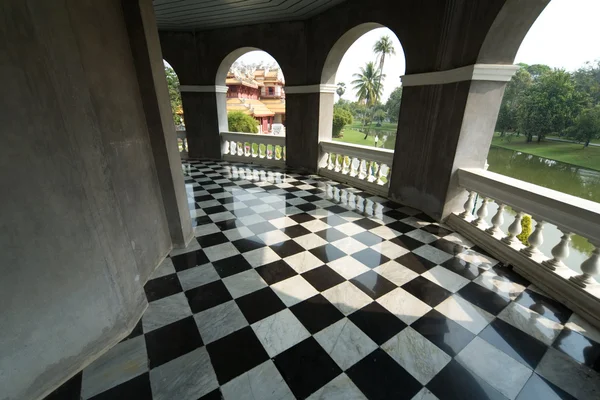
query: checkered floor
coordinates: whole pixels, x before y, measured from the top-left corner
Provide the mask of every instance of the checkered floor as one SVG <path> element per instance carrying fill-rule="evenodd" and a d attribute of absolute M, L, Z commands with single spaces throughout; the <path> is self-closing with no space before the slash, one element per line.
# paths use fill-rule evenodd
<path fill-rule="evenodd" d="M 114 399 L 345 399 L 600 399 L 600 334 L 583 320 L 457 234 L 417 211 L 321 177 L 231 163 L 194 161 L 183 165 L 197 242 L 184 251 L 176 251 L 155 272 L 145 289 L 150 306 L 132 334 L 54 393 L 55 398 Z"/>

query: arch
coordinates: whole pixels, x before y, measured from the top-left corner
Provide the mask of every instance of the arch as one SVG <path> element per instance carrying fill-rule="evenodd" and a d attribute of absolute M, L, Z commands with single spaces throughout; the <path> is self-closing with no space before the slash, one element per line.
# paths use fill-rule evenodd
<path fill-rule="evenodd" d="M 254 51 L 264 51 L 260 49 L 253 47 L 243 47 L 235 50 L 231 52 L 223 59 L 218 68 L 215 79 L 215 85 L 219 86 L 220 85 L 222 86 L 226 80 L 227 74 L 232 64 L 240 57 L 249 52 Z"/>

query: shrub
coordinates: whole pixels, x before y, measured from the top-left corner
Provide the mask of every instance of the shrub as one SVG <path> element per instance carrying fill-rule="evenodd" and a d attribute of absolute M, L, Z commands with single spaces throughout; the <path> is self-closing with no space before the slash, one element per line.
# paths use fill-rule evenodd
<path fill-rule="evenodd" d="M 256 120 L 251 116 L 244 113 L 240 111 L 233 111 L 228 113 L 228 121 L 229 131 L 235 132 L 258 133 L 258 124 Z"/>
<path fill-rule="evenodd" d="M 334 107 L 333 121 L 332 136 L 335 138 L 340 137 L 340 133 L 344 126 L 352 123 L 353 119 L 352 114 L 348 111 L 340 107 Z"/>
<path fill-rule="evenodd" d="M 528 238 L 530 235 L 532 231 L 532 221 L 531 216 L 527 215 L 524 215 L 521 221 L 522 232 L 518 235 L 517 234 L 517 239 L 519 239 L 525 246 L 529 246 Z"/>

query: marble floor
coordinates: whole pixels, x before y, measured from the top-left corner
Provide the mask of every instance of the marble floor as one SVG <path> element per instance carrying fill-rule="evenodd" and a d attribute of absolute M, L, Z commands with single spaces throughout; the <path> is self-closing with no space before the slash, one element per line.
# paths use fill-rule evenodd
<path fill-rule="evenodd" d="M 600 333 L 578 316 L 453 231 L 415 210 L 321 177 L 228 162 L 194 161 L 182 163 L 196 239 L 188 249 L 172 252 L 144 287 L 150 305 L 132 334 L 52 394 L 48 399 L 175 399 L 179 400 L 240 399 L 260 400 L 277 399 L 519 399 L 600 399 Z"/>

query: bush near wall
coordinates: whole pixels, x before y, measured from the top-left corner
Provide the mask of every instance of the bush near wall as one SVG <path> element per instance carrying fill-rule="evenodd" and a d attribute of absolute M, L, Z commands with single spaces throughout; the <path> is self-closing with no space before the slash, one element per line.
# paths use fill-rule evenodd
<path fill-rule="evenodd" d="M 522 232 L 516 237 L 526 246 L 529 246 L 528 238 L 530 235 L 532 231 L 532 220 L 531 216 L 527 215 L 524 215 L 521 221 Z"/>
<path fill-rule="evenodd" d="M 251 116 L 244 113 L 240 111 L 233 111 L 228 113 L 228 123 L 229 131 L 232 132 L 258 133 L 258 125 L 256 120 Z"/>
<path fill-rule="evenodd" d="M 352 114 L 348 111 L 340 107 L 334 106 L 333 122 L 332 135 L 335 138 L 341 137 L 340 136 L 341 131 L 345 125 L 352 124 L 353 120 Z"/>

